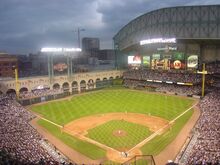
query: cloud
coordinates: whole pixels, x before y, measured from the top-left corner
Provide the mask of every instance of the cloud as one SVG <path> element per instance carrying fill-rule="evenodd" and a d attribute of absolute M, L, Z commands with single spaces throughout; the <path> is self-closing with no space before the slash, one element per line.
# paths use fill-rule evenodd
<path fill-rule="evenodd" d="M 52 0 L 1 0 L 0 5 L 0 50 L 4 50 L 10 53 L 29 53 L 38 51 L 41 46 L 48 45 L 77 46 L 77 33 L 75 32 L 78 27 L 86 29 L 81 33 L 81 37 L 96 37 L 100 38 L 101 48 L 112 48 L 112 38 L 122 27 L 135 18 L 147 12 L 160 8 L 173 6 L 186 5 L 219 4 L 218 0 L 186 0 L 182 1 L 176 0 L 119 0 Z"/>

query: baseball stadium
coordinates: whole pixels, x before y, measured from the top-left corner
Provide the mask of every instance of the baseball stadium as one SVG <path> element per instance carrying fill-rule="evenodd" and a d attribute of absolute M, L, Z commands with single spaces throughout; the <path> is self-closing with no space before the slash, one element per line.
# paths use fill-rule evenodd
<path fill-rule="evenodd" d="M 75 56 L 84 54 L 79 49 L 55 48 L 42 48 L 40 55 L 46 58 L 42 60 L 41 70 L 46 70 L 44 75 L 36 73 L 40 75 L 19 76 L 26 75 L 25 71 L 21 72 L 18 64 L 14 69 L 14 78 L 0 78 L 0 164 L 81 164 L 106 165 L 121 164 L 126 165 L 130 164 L 147 165 L 219 165 L 220 161 L 220 91 L 220 5 L 212 5 L 208 6 L 182 6 L 158 9 L 144 14 L 132 20 L 119 30 L 113 38 L 114 42 L 114 52 L 115 62 L 112 68 L 106 67 L 106 69 L 93 70 L 86 65 L 78 65 Z"/>

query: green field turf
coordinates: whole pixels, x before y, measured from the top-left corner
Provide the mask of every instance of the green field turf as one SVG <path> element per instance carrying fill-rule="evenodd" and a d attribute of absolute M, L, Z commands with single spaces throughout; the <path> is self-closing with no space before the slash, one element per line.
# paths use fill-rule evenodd
<path fill-rule="evenodd" d="M 44 117 L 58 124 L 63 125 L 75 119 L 94 114 L 99 114 L 111 112 L 128 112 L 149 114 L 171 120 L 173 119 L 187 109 L 192 105 L 193 100 L 189 99 L 185 99 L 175 96 L 162 95 L 158 94 L 150 93 L 146 93 L 138 91 L 133 91 L 125 89 L 124 90 L 120 89 L 121 90 L 105 90 L 87 93 L 81 95 L 73 96 L 71 100 L 66 100 L 51 102 L 41 105 L 33 106 L 32 110 L 40 114 Z"/>
<path fill-rule="evenodd" d="M 42 126 L 47 129 L 50 133 L 61 140 L 67 145 L 81 153 L 82 153 L 90 158 L 96 160 L 94 159 L 99 159 L 104 157 L 106 153 L 107 152 L 103 149 L 97 146 L 84 141 L 78 139 L 66 133 L 62 132 L 61 132 L 60 128 L 44 120 L 40 119 L 39 121 L 38 119 L 38 124 Z"/>
<path fill-rule="evenodd" d="M 176 120 L 175 124 L 171 127 L 172 128 L 163 134 L 156 137 L 144 145 L 141 149 L 142 153 L 146 155 L 156 155 L 160 153 L 170 142 L 172 142 L 178 134 L 185 124 L 189 119 L 192 116 L 193 112 L 192 110 L 191 110 L 186 113 L 180 118 Z"/>
<path fill-rule="evenodd" d="M 71 121 L 85 116 L 89 116 L 95 114 L 101 114 L 111 112 L 126 112 L 141 113 L 164 118 L 168 120 L 172 120 L 193 105 L 193 100 L 191 99 L 174 96 L 165 95 L 154 93 L 148 93 L 140 91 L 135 91 L 124 89 L 116 89 L 114 90 L 104 90 L 93 92 L 86 93 L 81 95 L 74 95 L 71 99 L 46 103 L 41 105 L 36 105 L 32 107 L 33 111 L 54 122 L 61 125 L 65 125 Z M 102 149 L 92 144 L 78 140 L 78 139 L 67 134 L 61 134 L 58 128 L 50 123 L 40 120 L 39 124 L 44 127 L 55 136 L 71 147 L 85 155 L 93 159 L 98 159 L 105 156 L 105 151 Z M 161 135 L 156 137 L 148 143 L 144 145 L 141 149 L 144 154 L 157 154 L 163 150 L 176 136 L 192 114 L 192 111 L 189 111 L 182 117 L 176 121 L 171 130 Z M 98 140 L 98 135 L 91 135 L 96 136 L 95 138 L 89 137 Z M 105 136 L 100 132 L 99 134 L 103 136 L 105 140 Z M 123 144 L 118 144 L 115 147 L 122 145 Z M 113 143 L 111 142 L 104 142 L 107 143 Z"/>
<path fill-rule="evenodd" d="M 108 146 L 116 149 L 125 151 L 124 149 L 128 150 L 145 139 L 152 133 L 147 127 L 137 124 L 132 123 L 122 120 L 113 120 L 106 123 L 89 130 L 88 129 L 88 133 L 86 136 L 99 142 Z M 118 136 L 113 135 L 113 132 L 116 130 L 122 130 L 126 132 L 126 135 L 124 136 Z"/>
<path fill-rule="evenodd" d="M 142 158 L 144 159 L 138 158 L 140 159 L 135 160 L 137 161 L 133 160 L 129 160 L 129 162 L 125 162 L 124 164 L 131 165 L 152 165 L 153 164 L 153 160 L 150 159 L 150 158 L 146 160 L 147 159 Z M 101 164 L 106 165 L 121 165 L 123 164 L 111 161 L 106 161 Z"/>

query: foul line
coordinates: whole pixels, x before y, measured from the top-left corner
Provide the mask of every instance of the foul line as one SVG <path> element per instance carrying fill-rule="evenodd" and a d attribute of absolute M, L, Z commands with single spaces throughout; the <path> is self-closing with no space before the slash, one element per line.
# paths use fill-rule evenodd
<path fill-rule="evenodd" d="M 108 149 L 119 153 L 121 152 L 115 149 L 105 145 L 96 141 L 91 139 L 79 134 L 73 134 L 69 133 L 67 129 L 66 128 L 67 133 L 76 137 L 77 137 L 82 140 L 87 140 L 85 141 L 92 143 L 90 144 L 94 144 L 98 146 L 107 150 Z M 63 126 L 57 124 L 39 115 L 35 114 L 37 117 L 48 122 L 61 128 L 63 128 Z"/>
<path fill-rule="evenodd" d="M 84 140 L 92 144 L 94 144 L 102 148 L 102 149 L 111 150 L 115 152 L 116 152 L 120 153 L 121 152 L 117 150 L 106 145 L 94 140 L 90 138 L 88 138 L 85 136 L 78 133 L 71 133 L 68 129 L 64 129 L 64 133 L 65 132 L 75 137 L 76 137 L 81 140 Z"/>
<path fill-rule="evenodd" d="M 148 137 L 139 143 L 129 150 L 126 152 L 128 153 L 137 148 L 140 148 L 141 147 L 146 143 L 152 139 L 165 129 L 167 127 L 178 119 L 186 113 L 197 105 L 197 103 L 195 103 L 195 104 L 182 113 L 178 116 L 169 122 L 169 123 L 158 130 L 153 134 Z M 75 134 L 79 136 L 77 137 L 80 137 L 88 142 L 93 143 L 91 144 L 95 144 L 102 148 L 109 149 L 113 151 L 119 152 L 119 153 L 121 152 L 113 148 L 107 146 L 103 144 L 86 137 L 78 134 Z M 50 123 L 59 127 L 59 128 L 63 128 L 64 127 L 51 121 L 37 114 L 35 114 L 37 117 Z"/>
<path fill-rule="evenodd" d="M 195 104 L 182 113 L 174 119 L 172 120 L 166 125 L 161 128 L 153 134 L 148 137 L 139 143 L 135 146 L 126 152 L 128 152 L 128 153 L 137 148 L 140 148 L 141 147 L 146 143 L 152 139 L 165 129 L 167 127 L 178 119 L 186 113 L 197 105 L 197 103 L 195 103 Z"/>
<path fill-rule="evenodd" d="M 50 123 L 59 127 L 59 128 L 63 128 L 63 126 L 57 124 L 39 115 L 35 114 L 37 117 Z"/>

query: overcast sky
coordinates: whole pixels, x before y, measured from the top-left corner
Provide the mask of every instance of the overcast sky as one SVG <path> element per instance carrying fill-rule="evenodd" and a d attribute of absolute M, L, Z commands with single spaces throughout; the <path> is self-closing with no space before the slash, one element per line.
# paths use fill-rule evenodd
<path fill-rule="evenodd" d="M 22 54 L 35 53 L 40 50 L 41 47 L 77 47 L 77 28 L 85 29 L 86 30 L 81 32 L 81 38 L 86 37 L 96 37 L 100 38 L 101 49 L 112 48 L 113 43 L 112 38 L 124 25 L 138 16 L 150 11 L 161 8 L 166 7 L 188 5 L 201 5 L 220 4 L 220 0 L 0 0 L 0 51 L 16 54 Z"/>

